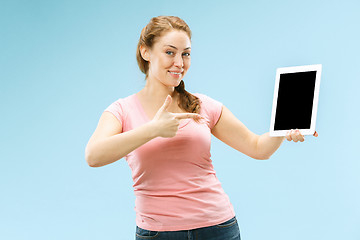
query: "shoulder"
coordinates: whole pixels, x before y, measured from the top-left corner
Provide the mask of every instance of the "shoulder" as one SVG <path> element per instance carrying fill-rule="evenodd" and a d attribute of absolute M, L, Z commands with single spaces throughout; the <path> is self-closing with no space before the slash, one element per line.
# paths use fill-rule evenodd
<path fill-rule="evenodd" d="M 136 104 L 136 101 L 135 94 L 122 98 L 120 98 L 110 104 L 104 111 L 110 112 L 113 113 L 121 122 L 125 117 L 126 119 L 127 114 L 133 109 Z"/>
<path fill-rule="evenodd" d="M 206 95 L 201 93 L 192 93 L 193 95 L 197 97 L 201 100 L 206 98 L 210 98 Z"/>
<path fill-rule="evenodd" d="M 214 105 L 218 107 L 223 105 L 222 104 L 220 101 L 213 99 L 215 98 L 210 97 L 207 95 L 200 93 L 193 93 L 193 95 L 199 98 L 202 106 L 206 107 L 208 106 L 212 106 Z"/>
<path fill-rule="evenodd" d="M 204 94 L 198 93 L 194 93 L 193 95 L 199 98 L 201 103 L 200 104 L 201 108 L 200 113 L 202 115 L 209 120 L 209 127 L 212 128 L 216 124 L 220 117 L 222 112 L 223 104 L 220 102 Z"/>
<path fill-rule="evenodd" d="M 136 96 L 134 95 L 136 94 L 134 94 L 124 97 L 119 98 L 115 101 L 113 102 L 116 103 L 120 103 L 118 104 L 125 103 L 130 103 L 134 101 Z"/>
<path fill-rule="evenodd" d="M 135 94 L 132 94 L 132 95 L 125 97 L 119 98 L 110 104 L 110 106 L 120 108 L 125 108 L 130 107 L 135 104 L 136 98 Z"/>

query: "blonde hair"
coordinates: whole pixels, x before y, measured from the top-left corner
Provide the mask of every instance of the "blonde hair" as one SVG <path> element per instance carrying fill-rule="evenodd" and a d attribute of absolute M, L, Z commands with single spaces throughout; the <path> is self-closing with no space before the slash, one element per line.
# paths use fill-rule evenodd
<path fill-rule="evenodd" d="M 191 40 L 191 31 L 188 25 L 181 18 L 174 16 L 159 16 L 151 19 L 149 23 L 142 29 L 137 47 L 136 56 L 137 61 L 139 68 L 147 77 L 149 69 L 149 62 L 144 59 L 143 58 L 140 51 L 140 47 L 144 46 L 151 49 L 158 38 L 164 34 L 173 30 L 177 30 L 184 31 L 188 36 Z M 187 112 L 196 113 L 200 113 L 200 102 L 199 98 L 193 95 L 185 90 L 185 85 L 182 79 L 180 83 L 175 89 L 179 94 L 180 98 L 179 107 Z"/>

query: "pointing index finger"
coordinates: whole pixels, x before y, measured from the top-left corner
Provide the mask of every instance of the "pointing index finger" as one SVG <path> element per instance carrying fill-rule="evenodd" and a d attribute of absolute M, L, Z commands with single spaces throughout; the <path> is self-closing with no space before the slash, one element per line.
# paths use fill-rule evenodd
<path fill-rule="evenodd" d="M 191 118 L 196 119 L 200 119 L 204 118 L 200 115 L 196 113 L 174 113 L 175 118 L 179 120 L 183 119 L 187 119 Z"/>

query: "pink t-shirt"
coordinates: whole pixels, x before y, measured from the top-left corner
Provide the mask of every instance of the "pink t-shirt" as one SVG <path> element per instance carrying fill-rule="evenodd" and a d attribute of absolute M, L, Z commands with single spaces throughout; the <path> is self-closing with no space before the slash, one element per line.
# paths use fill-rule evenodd
<path fill-rule="evenodd" d="M 199 124 L 191 119 L 181 120 L 178 132 L 174 138 L 166 138 L 158 137 L 149 141 L 126 156 L 126 160 L 132 171 L 134 193 L 136 197 L 135 205 L 136 217 L 136 224 L 141 228 L 154 231 L 170 231 L 187 230 L 219 224 L 234 217 L 235 213 L 233 208 L 217 177 L 212 163 L 210 151 L 211 141 L 211 130 L 217 122 L 221 114 L 222 104 L 203 94 L 193 94 L 201 99 L 201 115 L 206 118 L 206 123 Z M 136 95 L 134 94 L 128 97 L 120 99 L 111 104 L 105 111 L 111 112 L 122 124 L 123 132 L 129 131 L 150 121 Z"/>

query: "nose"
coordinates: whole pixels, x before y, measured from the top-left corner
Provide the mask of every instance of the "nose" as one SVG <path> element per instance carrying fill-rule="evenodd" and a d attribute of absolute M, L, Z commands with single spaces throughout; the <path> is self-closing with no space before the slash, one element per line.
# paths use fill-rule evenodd
<path fill-rule="evenodd" d="M 181 68 L 184 66 L 183 59 L 181 55 L 177 54 L 174 59 L 174 66 Z"/>

